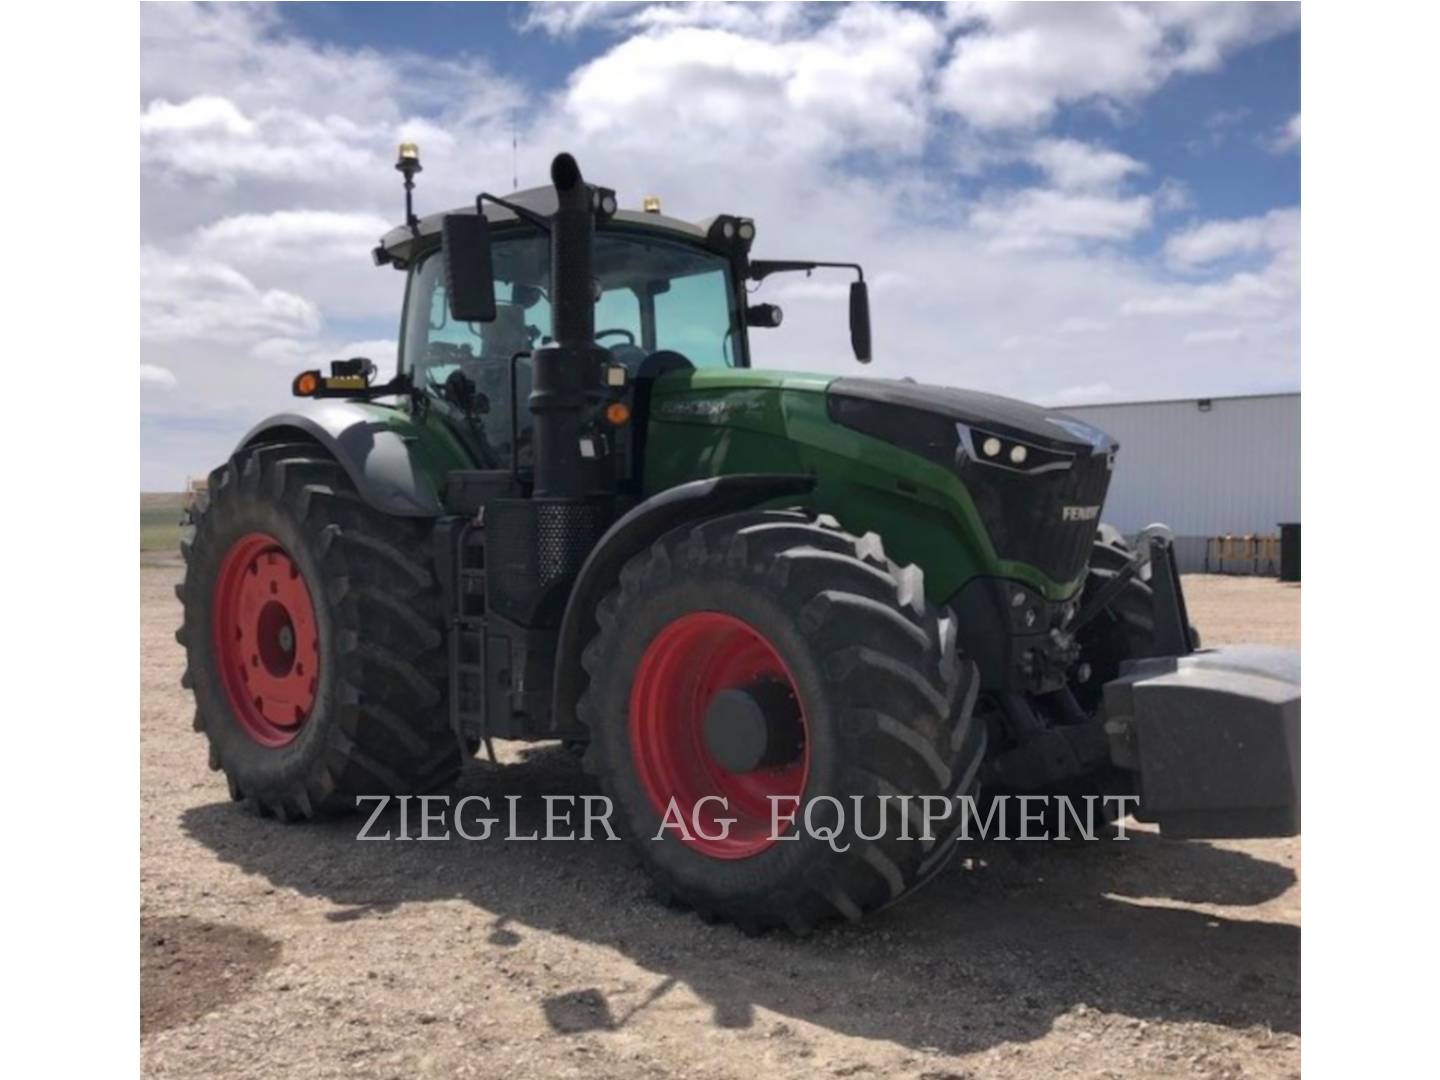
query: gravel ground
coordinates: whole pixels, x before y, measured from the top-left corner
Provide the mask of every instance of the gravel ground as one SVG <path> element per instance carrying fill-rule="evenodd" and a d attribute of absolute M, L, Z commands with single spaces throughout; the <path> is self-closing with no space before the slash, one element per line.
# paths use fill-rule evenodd
<path fill-rule="evenodd" d="M 204 741 L 191 731 L 192 701 L 177 685 L 184 661 L 171 635 L 179 619 L 176 559 L 142 559 L 141 858 L 141 1050 L 144 1073 L 156 1076 L 335 1076 L 818 1077 L 1278 1077 L 1299 1075 L 1299 841 L 1174 842 L 1140 831 L 1127 843 L 980 845 L 912 900 L 859 926 L 830 929 L 804 940 L 776 934 L 756 939 L 656 905 L 625 843 L 356 842 L 357 820 L 291 828 L 247 816 L 229 802 L 222 776 L 207 771 Z M 1193 618 L 1208 644 L 1252 639 L 1299 644 L 1299 588 L 1260 580 L 1193 577 L 1185 580 Z M 499 767 L 476 763 L 454 792 L 533 796 L 594 791 L 570 756 L 552 747 L 503 746 Z"/>

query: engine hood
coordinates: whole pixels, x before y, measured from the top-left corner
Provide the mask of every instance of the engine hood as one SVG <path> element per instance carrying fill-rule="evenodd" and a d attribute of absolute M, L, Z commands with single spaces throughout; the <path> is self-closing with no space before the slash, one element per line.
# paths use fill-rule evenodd
<path fill-rule="evenodd" d="M 1103 431 L 1062 411 L 1048 409 L 1015 399 L 974 391 L 896 380 L 853 378 L 839 378 L 829 384 L 827 394 L 927 412 L 992 433 L 1017 439 L 1063 453 L 1082 455 L 1116 450 L 1118 444 Z"/>

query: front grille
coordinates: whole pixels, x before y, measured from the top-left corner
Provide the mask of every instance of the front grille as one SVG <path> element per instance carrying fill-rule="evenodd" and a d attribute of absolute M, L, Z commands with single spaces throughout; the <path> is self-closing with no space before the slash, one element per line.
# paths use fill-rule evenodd
<path fill-rule="evenodd" d="M 1097 515 L 1088 519 L 1067 520 L 1066 508 L 1103 507 L 1110 477 L 1109 454 L 1102 452 L 1076 456 L 1070 469 L 1037 474 L 1024 474 L 967 460 L 959 472 L 983 519 L 999 558 L 1031 565 L 1061 584 L 1076 579 L 1087 566 L 1099 520 Z"/>

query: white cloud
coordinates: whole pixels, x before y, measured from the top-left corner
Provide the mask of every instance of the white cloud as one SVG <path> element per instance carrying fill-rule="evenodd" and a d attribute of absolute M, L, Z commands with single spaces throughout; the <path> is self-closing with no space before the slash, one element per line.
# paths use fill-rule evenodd
<path fill-rule="evenodd" d="M 1062 334 L 1088 334 L 1101 333 L 1111 329 L 1112 323 L 1106 320 L 1083 316 L 1073 316 L 1063 320 L 1058 327 L 1058 332 Z"/>
<path fill-rule="evenodd" d="M 1100 146 L 1073 139 L 1041 139 L 1034 144 L 1029 153 L 1030 160 L 1044 171 L 1055 186 L 1067 189 L 1085 189 L 1111 187 L 1133 174 L 1142 173 L 1147 169 L 1143 163 L 1125 154 Z"/>
<path fill-rule="evenodd" d="M 1065 387 L 1056 392 L 1046 403 L 1060 406 L 1102 402 L 1115 400 L 1116 392 L 1109 382 L 1100 382 Z"/>
<path fill-rule="evenodd" d="M 741 31 L 752 34 L 774 34 L 795 26 L 807 20 L 806 5 L 788 0 L 775 0 L 765 3 L 699 1 L 684 3 L 639 3 L 581 0 L 567 3 L 536 3 L 527 5 L 520 27 L 522 31 L 538 30 L 559 38 L 572 38 L 582 30 L 636 31 L 659 27 L 699 26 Z"/>
<path fill-rule="evenodd" d="M 692 167 L 720 156 L 734 157 L 748 148 L 770 162 L 802 156 L 826 158 L 861 149 L 919 150 L 927 126 L 926 75 L 945 39 L 934 22 L 918 13 L 861 6 L 846 9 L 805 38 L 772 40 L 745 36 L 730 28 L 662 25 L 623 41 L 573 74 L 564 101 L 568 120 L 593 139 L 602 137 L 654 157 L 654 131 L 662 127 L 678 140 L 671 152 L 687 157 Z"/>
<path fill-rule="evenodd" d="M 576 0 L 568 3 L 542 3 L 526 4 L 520 27 L 522 31 L 539 30 L 556 37 L 571 37 L 583 30 L 625 22 L 638 9 L 645 5 L 598 0 Z"/>
<path fill-rule="evenodd" d="M 1234 256 L 1279 251 L 1298 243 L 1299 211 L 1295 209 L 1279 209 L 1257 217 L 1204 222 L 1171 235 L 1165 243 L 1165 257 L 1171 265 L 1181 268 L 1197 268 Z"/>
<path fill-rule="evenodd" d="M 276 337 L 263 339 L 251 347 L 249 351 L 254 358 L 297 371 L 314 367 L 322 367 L 332 360 L 364 357 L 374 361 L 383 375 L 393 366 L 397 356 L 397 341 L 393 339 L 379 339 L 338 343 L 314 340 Z"/>
<path fill-rule="evenodd" d="M 210 260 L 182 257 L 147 246 L 141 250 L 141 329 L 144 340 L 252 338 L 285 333 L 312 333 L 320 327 L 321 316 L 313 301 L 278 289 L 262 289 L 233 267 Z"/>
<path fill-rule="evenodd" d="M 992 247 L 1002 250 L 1034 250 L 1085 241 L 1118 241 L 1127 239 L 1149 227 L 1152 217 L 1152 204 L 1149 196 L 1120 196 L 1090 193 L 1075 193 L 1044 189 L 1029 189 L 982 203 L 971 213 L 971 224 L 981 233 L 990 237 Z"/>
<path fill-rule="evenodd" d="M 139 378 L 141 383 L 157 386 L 164 389 L 174 388 L 177 384 L 177 379 L 171 370 L 155 365 L 142 363 L 139 366 Z"/>
<path fill-rule="evenodd" d="M 1285 153 L 1299 148 L 1301 140 L 1301 113 L 1297 113 L 1263 140 L 1262 144 L 1265 148 L 1273 153 Z"/>
<path fill-rule="evenodd" d="M 164 101 L 151 104 L 141 118 L 141 163 L 160 166 L 186 176 L 210 179 L 230 184 L 245 176 L 307 184 L 317 177 L 339 176 L 381 164 L 374 150 L 383 144 L 386 128 L 362 125 L 338 116 L 319 118 L 291 109 L 269 108 L 250 118 L 227 99 L 204 96 L 173 106 Z"/>
<path fill-rule="evenodd" d="M 952 3 L 951 19 L 962 30 L 939 82 L 941 102 L 980 129 L 1034 128 L 1048 121 L 1062 104 L 1095 101 L 1114 107 L 1132 104 L 1178 73 L 1215 69 L 1227 53 L 1297 25 L 1299 4 L 1066 4 Z"/>
<path fill-rule="evenodd" d="M 1184 182 L 1172 177 L 1168 177 L 1158 185 L 1153 194 L 1156 210 L 1161 213 L 1172 213 L 1191 208 L 1193 204 L 1193 197 L 1189 188 Z"/>
<path fill-rule="evenodd" d="M 1184 344 L 1191 346 L 1201 346 L 1219 344 L 1232 344 L 1242 341 L 1245 336 L 1244 331 L 1237 327 L 1192 331 L 1186 334 L 1183 340 Z"/>
<path fill-rule="evenodd" d="M 199 230 L 196 236 L 197 247 L 222 256 L 249 258 L 276 256 L 283 257 L 364 258 L 392 224 L 376 214 L 307 210 L 290 210 L 259 214 L 243 214 L 226 217 Z"/>
<path fill-rule="evenodd" d="M 225 99 L 211 96 L 199 96 L 180 104 L 173 104 L 163 99 L 152 101 L 141 113 L 140 128 L 142 137 L 176 133 L 192 136 L 198 133 L 211 132 L 238 137 L 247 137 L 254 133 L 255 125 L 238 110 L 233 103 Z"/>

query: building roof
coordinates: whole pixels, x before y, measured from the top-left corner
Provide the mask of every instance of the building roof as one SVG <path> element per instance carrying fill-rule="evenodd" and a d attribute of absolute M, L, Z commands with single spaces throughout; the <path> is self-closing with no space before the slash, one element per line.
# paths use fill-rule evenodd
<path fill-rule="evenodd" d="M 1082 411 L 1088 409 L 1176 404 L 1195 404 L 1202 401 L 1208 401 L 1214 403 L 1279 398 L 1300 398 L 1300 390 L 1262 393 L 1230 395 L 1196 396 L 1178 398 L 1131 400 L 1125 401 L 1070 403 L 1055 404 L 1050 407 L 1070 412 Z"/>

